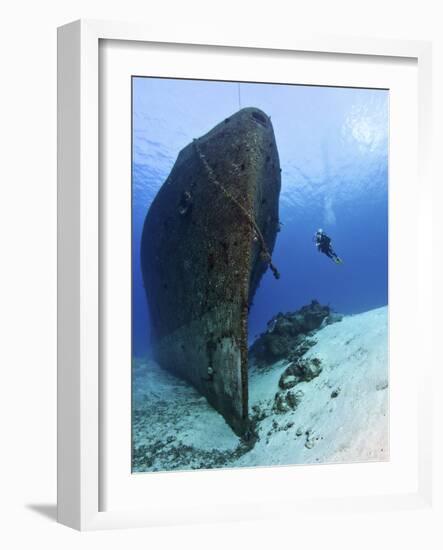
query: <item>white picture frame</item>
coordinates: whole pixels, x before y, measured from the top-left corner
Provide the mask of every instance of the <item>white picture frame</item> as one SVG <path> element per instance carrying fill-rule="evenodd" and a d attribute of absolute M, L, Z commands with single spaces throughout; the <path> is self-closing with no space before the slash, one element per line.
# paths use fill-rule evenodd
<path fill-rule="evenodd" d="M 196 45 L 203 50 L 216 46 L 230 49 L 231 54 L 248 49 L 272 51 L 283 57 L 289 52 L 309 52 L 314 55 L 388 57 L 394 60 L 413 59 L 418 67 L 418 177 L 417 192 L 420 203 L 416 220 L 418 229 L 416 253 L 421 266 L 418 271 L 417 302 L 421 314 L 431 316 L 431 244 L 423 237 L 430 232 L 432 217 L 431 206 L 432 186 L 430 178 L 431 122 L 431 45 L 426 42 L 396 41 L 338 37 L 307 36 L 268 38 L 247 36 L 227 39 L 223 37 L 187 36 L 186 30 L 166 36 L 144 25 L 96 21 L 78 21 L 60 28 L 58 34 L 58 377 L 58 521 L 80 530 L 255 518 L 263 517 L 263 502 L 251 498 L 247 508 L 222 501 L 215 506 L 186 506 L 184 498 L 177 498 L 175 505 L 136 507 L 125 502 L 111 510 L 102 510 L 100 503 L 100 489 L 103 445 L 101 439 L 103 389 L 100 385 L 102 373 L 99 345 L 101 325 L 100 312 L 100 220 L 101 202 L 99 168 L 100 144 L 99 111 L 100 41 L 108 40 L 152 44 Z M 422 379 L 417 388 L 418 464 L 417 480 L 413 490 L 397 491 L 381 495 L 339 495 L 326 498 L 318 494 L 302 501 L 285 497 L 286 505 L 280 508 L 279 515 L 303 511 L 333 508 L 344 511 L 358 508 L 365 511 L 430 506 L 432 497 L 431 402 L 429 392 L 432 361 L 428 350 L 421 366 Z M 210 483 L 221 472 L 196 472 L 189 474 L 157 474 L 152 480 L 152 491 L 173 490 L 174 484 L 185 490 L 187 484 Z M 222 484 L 239 483 L 239 477 L 252 476 L 250 472 L 223 472 Z M 274 479 L 282 478 L 282 469 L 268 468 L 261 480 L 271 487 Z M 427 337 L 422 331 L 414 345 L 419 346 Z M 271 498 L 284 498 L 276 493 Z M 342 470 L 353 466 L 341 465 Z"/>

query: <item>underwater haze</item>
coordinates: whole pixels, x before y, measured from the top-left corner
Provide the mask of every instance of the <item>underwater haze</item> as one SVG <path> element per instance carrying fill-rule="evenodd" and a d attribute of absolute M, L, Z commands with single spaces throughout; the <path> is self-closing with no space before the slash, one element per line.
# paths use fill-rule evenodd
<path fill-rule="evenodd" d="M 224 82 L 133 77 L 133 157 L 132 172 L 133 225 L 132 341 L 134 357 L 145 357 L 150 352 L 150 327 L 147 303 L 141 275 L 140 248 L 143 224 L 151 202 L 171 171 L 179 152 L 195 138 L 202 136 L 224 119 L 244 107 L 257 107 L 271 117 L 280 159 L 282 183 L 280 198 L 280 228 L 272 258 L 282 277 L 277 281 L 268 269 L 261 281 L 249 314 L 249 343 L 266 328 L 266 323 L 278 312 L 294 311 L 314 299 L 343 314 L 355 314 L 385 306 L 388 302 L 388 126 L 389 92 L 384 90 L 273 84 Z M 332 239 L 333 248 L 344 262 L 338 265 L 317 251 L 312 236 L 321 227 Z"/>

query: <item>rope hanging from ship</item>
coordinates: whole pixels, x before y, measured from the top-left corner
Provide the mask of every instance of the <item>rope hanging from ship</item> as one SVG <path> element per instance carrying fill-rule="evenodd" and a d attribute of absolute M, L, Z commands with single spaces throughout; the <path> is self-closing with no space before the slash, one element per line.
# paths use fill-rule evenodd
<path fill-rule="evenodd" d="M 208 179 L 221 190 L 224 195 L 235 204 L 243 213 L 248 220 L 254 231 L 254 232 L 258 239 L 260 244 L 260 256 L 262 260 L 268 264 L 276 280 L 280 278 L 280 274 L 278 270 L 272 262 L 272 257 L 268 249 L 264 238 L 254 218 L 240 202 L 230 193 L 226 189 L 218 180 L 215 175 L 205 156 L 202 152 L 198 143 L 198 139 L 194 139 L 193 142 L 197 153 L 208 175 Z"/>

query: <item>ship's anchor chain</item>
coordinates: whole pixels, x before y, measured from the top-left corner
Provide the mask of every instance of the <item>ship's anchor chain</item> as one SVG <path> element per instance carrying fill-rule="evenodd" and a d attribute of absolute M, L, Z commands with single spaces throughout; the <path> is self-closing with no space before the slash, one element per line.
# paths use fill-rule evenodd
<path fill-rule="evenodd" d="M 254 218 L 240 202 L 230 193 L 226 189 L 218 180 L 215 175 L 213 170 L 207 161 L 205 156 L 202 152 L 198 143 L 198 139 L 194 139 L 193 142 L 197 153 L 208 174 L 209 180 L 219 188 L 225 196 L 235 204 L 241 210 L 248 220 L 252 227 L 260 243 L 261 250 L 260 255 L 261 259 L 268 264 L 276 280 L 280 278 L 280 273 L 272 262 L 272 258 L 267 247 L 263 236 Z"/>

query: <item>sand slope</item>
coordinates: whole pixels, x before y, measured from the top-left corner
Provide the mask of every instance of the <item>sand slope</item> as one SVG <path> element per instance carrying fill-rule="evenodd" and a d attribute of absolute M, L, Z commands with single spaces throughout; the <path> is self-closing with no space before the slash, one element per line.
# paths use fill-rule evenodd
<path fill-rule="evenodd" d="M 265 369 L 249 368 L 250 411 L 256 420 L 257 441 L 253 445 L 240 441 L 225 422 L 192 387 L 168 374 L 152 361 L 138 361 L 134 363 L 135 388 L 133 406 L 134 471 L 151 471 L 180 469 L 364 461 L 385 460 L 389 459 L 388 436 L 388 369 L 387 306 L 361 314 L 344 317 L 342 321 L 325 327 L 315 333 L 316 344 L 306 353 L 305 357 L 318 357 L 322 362 L 323 370 L 318 377 L 309 382 L 300 382 L 293 390 L 304 392 L 297 409 L 278 414 L 273 406 L 279 379 L 288 364 L 283 361 Z"/>

